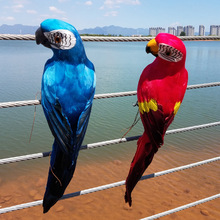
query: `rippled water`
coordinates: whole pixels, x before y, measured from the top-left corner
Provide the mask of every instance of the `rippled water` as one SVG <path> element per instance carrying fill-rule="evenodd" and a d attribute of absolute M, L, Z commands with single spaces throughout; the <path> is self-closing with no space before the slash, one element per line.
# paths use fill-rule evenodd
<path fill-rule="evenodd" d="M 51 57 L 52 52 L 42 46 L 37 46 L 33 41 L 0 41 L 0 102 L 35 99 L 36 93 L 40 91 L 41 85 L 41 80 L 44 64 L 47 59 Z M 84 44 L 88 56 L 95 66 L 97 78 L 97 85 L 96 94 L 112 92 L 132 91 L 136 89 L 139 77 L 144 67 L 153 61 L 154 57 L 145 53 L 145 47 L 146 43 L 142 42 L 134 43 L 111 43 L 85 42 Z M 31 143 L 29 143 L 29 139 L 34 113 L 34 106 L 26 107 L 3 109 L 0 110 L 0 158 L 4 158 L 14 156 L 40 152 L 50 151 L 53 139 L 41 109 L 41 106 L 37 106 L 36 118 Z M 136 96 L 133 97 L 117 98 L 94 101 L 91 117 L 85 139 L 84 144 L 113 139 L 121 137 L 125 133 L 127 128 L 132 124 L 138 108 L 131 105 L 136 102 Z M 210 88 L 193 90 L 187 91 L 182 105 L 170 129 L 212 122 L 219 121 L 220 101 L 219 103 L 220 87 Z M 220 42 L 199 42 L 184 42 L 187 49 L 187 56 L 186 67 L 189 73 L 189 85 L 201 83 L 220 81 Z M 197 151 L 200 152 L 204 150 L 216 156 L 220 151 L 220 146 L 219 127 L 215 127 L 198 131 L 175 135 L 170 135 L 165 137 L 165 145 L 161 148 L 161 153 L 166 153 L 166 151 L 172 151 L 177 153 Z M 107 161 L 118 158 L 122 159 L 126 159 L 129 155 L 134 153 L 136 146 L 136 142 L 129 143 L 80 152 L 79 163 L 89 163 L 99 160 Z M 16 174 L 27 172 L 30 168 L 30 162 L 23 162 L 16 166 Z M 140 121 L 127 136 L 139 135 L 144 131 Z M 6 175 L 11 169 L 11 165 L 0 166 L 0 172 L 1 176 Z M 31 164 L 39 166 L 39 162 L 32 161 Z"/>

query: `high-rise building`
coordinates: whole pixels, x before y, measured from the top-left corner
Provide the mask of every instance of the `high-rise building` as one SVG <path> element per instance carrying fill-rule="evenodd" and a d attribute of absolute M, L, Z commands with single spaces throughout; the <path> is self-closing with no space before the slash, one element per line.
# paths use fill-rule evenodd
<path fill-rule="evenodd" d="M 199 36 L 204 36 L 205 34 L 205 26 L 203 25 L 199 25 Z"/>
<path fill-rule="evenodd" d="M 210 28 L 210 35 L 217 35 L 217 25 L 211 25 Z"/>
<path fill-rule="evenodd" d="M 210 35 L 219 36 L 220 36 L 220 25 L 211 25 L 210 28 Z"/>
<path fill-rule="evenodd" d="M 168 33 L 171 34 L 176 35 L 176 31 L 177 32 L 175 28 L 173 27 L 168 27 Z"/>
<path fill-rule="evenodd" d="M 150 29 L 149 27 L 149 35 L 154 36 L 156 36 L 156 28 L 151 27 Z"/>
<path fill-rule="evenodd" d="M 177 36 L 180 36 L 181 32 L 183 32 L 183 26 L 177 26 Z"/>
<path fill-rule="evenodd" d="M 165 28 L 159 27 L 157 29 L 157 34 L 161 33 L 165 33 Z"/>
<path fill-rule="evenodd" d="M 184 27 L 184 31 L 186 35 L 187 36 L 194 36 L 194 27 L 190 25 Z"/>
<path fill-rule="evenodd" d="M 160 33 L 165 33 L 165 28 L 159 27 L 152 27 L 150 28 L 149 29 L 149 35 L 154 36 L 155 36 Z"/>

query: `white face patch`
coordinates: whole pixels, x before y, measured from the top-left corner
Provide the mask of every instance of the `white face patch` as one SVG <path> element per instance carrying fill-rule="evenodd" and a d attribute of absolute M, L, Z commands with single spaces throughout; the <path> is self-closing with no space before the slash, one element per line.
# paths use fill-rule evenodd
<path fill-rule="evenodd" d="M 160 43 L 159 46 L 158 56 L 163 59 L 171 62 L 179 62 L 181 59 L 182 61 L 183 55 L 180 51 L 173 47 L 166 44 Z"/>
<path fill-rule="evenodd" d="M 74 47 L 76 43 L 76 39 L 73 33 L 67 30 L 61 29 L 57 30 L 56 30 L 49 32 L 45 32 L 44 34 L 46 38 L 47 38 L 50 43 L 52 48 L 64 50 L 66 50 L 70 49 Z"/>

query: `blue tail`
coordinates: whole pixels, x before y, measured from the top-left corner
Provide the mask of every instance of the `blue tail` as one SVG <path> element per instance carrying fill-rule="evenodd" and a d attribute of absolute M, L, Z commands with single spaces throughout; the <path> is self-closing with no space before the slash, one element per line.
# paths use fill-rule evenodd
<path fill-rule="evenodd" d="M 51 207 L 63 196 L 65 190 L 73 176 L 75 169 L 78 155 L 77 154 L 73 160 L 70 155 L 63 152 L 56 141 L 55 141 L 53 145 L 53 149 L 51 157 L 51 164 L 49 169 L 48 180 L 45 195 L 44 193 L 43 206 L 43 211 L 44 213 L 48 212 Z"/>

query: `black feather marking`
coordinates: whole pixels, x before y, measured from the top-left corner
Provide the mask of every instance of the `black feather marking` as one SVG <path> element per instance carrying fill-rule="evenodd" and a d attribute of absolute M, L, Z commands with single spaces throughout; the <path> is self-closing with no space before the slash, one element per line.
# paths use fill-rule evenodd
<path fill-rule="evenodd" d="M 158 54 L 162 59 L 172 62 L 178 62 L 183 58 L 183 54 L 180 51 L 173 47 L 166 44 L 161 44 L 163 43 L 159 44 L 159 50 Z"/>

